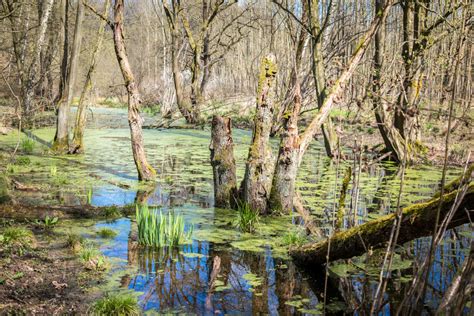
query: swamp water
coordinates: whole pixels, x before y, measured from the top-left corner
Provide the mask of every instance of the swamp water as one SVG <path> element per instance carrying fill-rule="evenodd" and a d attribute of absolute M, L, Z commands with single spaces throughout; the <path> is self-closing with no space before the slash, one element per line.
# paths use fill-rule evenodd
<path fill-rule="evenodd" d="M 287 256 L 288 236 L 302 236 L 301 221 L 296 214 L 262 218 L 255 234 L 240 233 L 235 227 L 236 215 L 234 211 L 213 208 L 212 171 L 209 162 L 210 131 L 184 130 L 143 130 L 149 162 L 157 169 L 158 177 L 155 187 L 137 185 L 129 138 L 129 129 L 98 129 L 85 131 L 86 154 L 78 158 L 69 157 L 49 158 L 49 165 L 44 165 L 45 158 L 40 155 L 30 155 L 32 167 L 13 171 L 32 183 L 56 182 L 49 194 L 42 197 L 43 203 L 90 204 L 97 206 L 132 204 L 136 202 L 145 203 L 166 213 L 172 211 L 183 215 L 187 229 L 193 228 L 192 241 L 173 250 L 163 249 L 154 251 L 129 247 L 129 235 L 136 227 L 133 216 L 81 226 L 83 221 L 63 222 L 60 230 L 69 231 L 79 227 L 84 236 L 97 242 L 102 252 L 112 263 L 106 283 L 97 289 L 102 292 L 131 291 L 138 296 L 140 306 L 149 313 L 178 312 L 204 314 L 253 314 L 257 313 L 282 314 L 321 314 L 323 306 L 324 279 L 310 277 L 298 270 Z M 305 157 L 298 178 L 297 186 L 304 203 L 326 233 L 331 231 L 334 202 L 338 200 L 342 178 L 347 167 L 354 164 L 350 161 L 336 165 L 325 158 L 322 146 L 315 143 Z M 361 223 L 394 211 L 400 182 L 395 166 L 376 164 L 361 169 L 359 181 L 349 186 L 346 203 L 345 225 L 351 222 Z M 356 310 L 361 314 L 370 307 L 371 297 L 375 291 L 382 252 L 375 251 L 370 263 L 363 258 L 355 259 L 350 263 L 335 263 L 331 265 L 331 277 L 327 291 L 326 312 L 333 313 Z M 436 251 L 436 257 L 431 270 L 426 305 L 435 307 L 468 253 L 472 234 L 466 226 L 447 232 L 443 242 Z M 411 266 L 423 259 L 429 247 L 429 238 L 421 238 L 400 247 L 394 265 L 393 281 L 389 284 L 384 313 L 389 314 L 391 309 L 396 307 L 411 279 Z M 406 171 L 402 204 L 404 206 L 429 198 L 437 189 L 442 170 L 436 167 L 418 166 Z M 251 133 L 235 129 L 234 137 L 238 179 L 242 179 Z M 96 237 L 96 231 L 105 227 L 118 231 L 117 237 L 107 241 Z M 33 132 L 40 139 L 52 139 L 52 130 L 44 129 Z M 448 180 L 460 174 L 461 170 L 449 169 Z M 213 290 L 209 292 L 209 282 L 213 280 Z M 350 214 L 351 206 L 358 211 Z"/>

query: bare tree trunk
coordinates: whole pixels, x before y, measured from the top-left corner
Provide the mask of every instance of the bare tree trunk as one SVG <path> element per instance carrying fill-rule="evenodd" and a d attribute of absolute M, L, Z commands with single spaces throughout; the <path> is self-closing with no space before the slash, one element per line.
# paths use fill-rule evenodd
<path fill-rule="evenodd" d="M 180 39 L 181 33 L 180 31 L 178 14 L 181 9 L 179 1 L 173 0 L 170 7 L 166 2 L 163 2 L 163 6 L 167 19 L 168 25 L 171 30 L 171 64 L 175 89 L 177 105 L 178 109 L 185 119 L 188 124 L 195 124 L 196 122 L 191 105 L 188 100 L 186 100 L 184 93 L 184 88 L 179 61 Z"/>
<path fill-rule="evenodd" d="M 319 0 L 311 0 L 309 9 L 309 21 L 312 34 L 311 38 L 312 46 L 312 60 L 313 62 L 312 67 L 313 77 L 315 84 L 317 101 L 318 103 L 318 108 L 321 109 L 327 94 L 326 79 L 324 68 L 322 40 L 323 36 L 321 35 L 320 10 Z M 324 142 L 324 144 L 327 156 L 331 158 L 339 156 L 338 149 L 338 138 L 333 126 L 332 120 L 329 116 L 321 126 Z"/>
<path fill-rule="evenodd" d="M 77 66 L 81 47 L 82 37 L 82 25 L 84 13 L 84 7 L 81 0 L 77 2 L 76 22 L 74 32 L 73 47 L 72 47 L 69 70 L 68 72 L 67 89 L 66 102 L 60 102 L 59 104 L 57 116 L 56 133 L 52 148 L 53 150 L 61 153 L 69 151 L 69 113 L 74 94 L 74 88 L 78 71 Z"/>
<path fill-rule="evenodd" d="M 391 152 L 391 156 L 396 162 L 400 162 L 404 161 L 404 141 L 397 129 L 388 124 L 386 120 L 386 116 L 383 98 L 381 96 L 382 92 L 381 87 L 382 69 L 384 52 L 385 30 L 383 23 L 377 31 L 374 37 L 374 55 L 373 64 L 374 72 L 373 70 L 372 99 L 375 117 L 377 126 L 384 141 L 385 147 L 387 152 Z M 383 10 L 385 0 L 376 0 L 375 5 L 375 11 L 376 13 Z"/>
<path fill-rule="evenodd" d="M 307 31 L 302 27 L 299 35 L 295 57 L 295 64 L 292 70 L 291 79 L 287 95 L 293 95 L 293 100 L 285 110 L 283 117 L 282 115 L 283 125 L 276 168 L 273 177 L 271 191 L 269 199 L 269 206 L 272 211 L 291 211 L 293 208 L 294 194 L 295 190 L 294 186 L 295 182 L 291 179 L 295 179 L 298 168 L 298 157 L 299 153 L 298 146 L 299 142 L 298 123 L 299 116 L 302 104 L 302 96 L 300 83 L 298 78 L 300 70 L 302 56 L 307 37 Z M 308 21 L 307 4 L 304 2 L 302 20 L 304 24 Z"/>
<path fill-rule="evenodd" d="M 214 116 L 212 122 L 212 132 L 210 148 L 211 154 L 211 164 L 213 168 L 214 190 L 215 206 L 217 207 L 228 208 L 235 204 L 237 197 L 237 191 L 236 168 L 233 150 L 233 143 L 231 125 L 231 119 L 226 117 Z"/>
<path fill-rule="evenodd" d="M 43 8 L 43 13 L 40 22 L 35 49 L 31 63 L 28 68 L 27 77 L 23 85 L 22 94 L 23 98 L 23 113 L 27 122 L 31 116 L 32 107 L 32 103 L 34 95 L 34 89 L 37 78 L 38 67 L 39 67 L 42 48 L 44 42 L 49 19 L 53 4 L 54 0 L 48 0 L 45 4 Z"/>
<path fill-rule="evenodd" d="M 59 0 L 60 2 L 59 8 L 60 20 L 60 24 L 62 27 L 62 36 L 63 48 L 62 59 L 60 69 L 60 78 L 58 92 L 54 102 L 56 109 L 63 100 L 64 96 L 67 93 L 65 92 L 67 85 L 68 70 L 69 44 L 69 24 L 68 20 L 69 2 L 66 0 Z"/>
<path fill-rule="evenodd" d="M 330 112 L 334 104 L 335 100 L 343 91 L 343 86 L 351 77 L 379 26 L 385 19 L 394 0 L 389 0 L 381 14 L 376 16 L 372 22 L 370 27 L 361 40 L 356 50 L 353 54 L 346 68 L 332 87 L 329 94 L 325 98 L 319 112 L 315 115 L 307 128 L 300 136 L 297 142 L 292 141 L 291 146 L 284 146 L 285 150 L 280 150 L 276 165 L 275 174 L 278 178 L 274 181 L 272 197 L 273 203 L 276 207 L 287 207 L 283 211 L 290 212 L 292 204 L 288 197 L 294 197 L 294 186 L 296 179 L 298 168 L 305 153 L 318 128 L 324 123 Z M 287 159 L 284 157 L 292 157 L 292 159 Z"/>
<path fill-rule="evenodd" d="M 126 51 L 123 33 L 123 20 L 124 0 L 115 0 L 114 11 L 114 26 L 113 31 L 115 52 L 124 80 L 128 95 L 128 119 L 131 135 L 131 142 L 133 155 L 138 174 L 139 181 L 151 181 L 155 179 L 156 175 L 156 171 L 151 167 L 147 161 L 144 145 L 142 130 L 143 119 L 140 115 L 140 103 L 141 105 L 140 95 L 130 65 Z"/>
<path fill-rule="evenodd" d="M 179 51 L 179 44 L 178 35 L 173 29 L 171 33 L 172 42 L 171 53 L 173 78 L 175 87 L 177 106 L 179 110 L 185 119 L 187 123 L 193 124 L 195 123 L 189 102 L 185 98 L 184 93 L 183 80 L 181 74 L 181 70 L 179 64 L 179 57 L 178 59 Z"/>
<path fill-rule="evenodd" d="M 270 190 L 272 181 L 273 165 L 271 147 L 269 143 L 269 138 L 272 124 L 274 105 L 274 89 L 273 85 L 277 71 L 274 56 L 269 54 L 262 62 L 260 70 L 257 93 L 256 112 L 254 124 L 253 137 L 249 150 L 244 179 L 241 186 L 241 199 L 253 209 L 258 211 L 263 214 L 267 212 L 267 200 L 270 195 Z"/>
<path fill-rule="evenodd" d="M 86 98 L 89 93 L 92 86 L 92 76 L 95 70 L 98 54 L 101 48 L 105 30 L 106 25 L 106 21 L 102 19 L 99 26 L 97 38 L 91 57 L 89 67 L 79 101 L 76 116 L 74 129 L 73 138 L 70 150 L 70 153 L 76 154 L 84 152 L 84 147 L 83 138 L 86 120 L 87 107 Z M 106 16 L 109 10 L 110 4 L 110 0 L 105 0 L 104 5 L 104 16 Z"/>

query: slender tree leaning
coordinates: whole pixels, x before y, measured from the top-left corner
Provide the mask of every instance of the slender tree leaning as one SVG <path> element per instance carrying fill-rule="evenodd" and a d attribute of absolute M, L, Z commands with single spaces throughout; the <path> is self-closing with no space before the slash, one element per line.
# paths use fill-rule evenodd
<path fill-rule="evenodd" d="M 140 115 L 140 108 L 141 100 L 137 85 L 127 55 L 123 30 L 124 0 L 116 0 L 114 6 L 113 36 L 115 52 L 123 77 L 128 96 L 128 119 L 131 136 L 131 143 L 134 161 L 138 172 L 138 179 L 141 181 L 153 181 L 156 176 L 156 172 L 150 164 L 148 163 L 144 146 L 143 133 L 142 131 L 143 119 Z"/>

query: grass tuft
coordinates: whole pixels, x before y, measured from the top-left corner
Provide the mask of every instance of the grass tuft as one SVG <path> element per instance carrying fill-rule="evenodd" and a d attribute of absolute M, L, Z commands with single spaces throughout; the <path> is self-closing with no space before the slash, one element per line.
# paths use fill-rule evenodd
<path fill-rule="evenodd" d="M 192 232 L 192 226 L 186 233 L 184 222 L 182 215 L 176 214 L 173 212 L 169 212 L 168 215 L 163 215 L 162 212 L 155 209 L 149 209 L 147 205 L 136 205 L 136 217 L 138 228 L 138 241 L 140 245 L 154 247 L 160 247 L 167 246 L 174 247 L 187 241 L 191 238 Z"/>
<path fill-rule="evenodd" d="M 31 154 L 32 153 L 35 146 L 35 144 L 34 140 L 28 137 L 28 138 L 23 139 L 20 144 L 20 146 L 23 152 L 27 154 Z"/>
<path fill-rule="evenodd" d="M 251 209 L 250 205 L 242 202 L 237 205 L 238 216 L 236 226 L 238 228 L 244 232 L 248 232 L 250 233 L 254 232 L 259 222 L 259 212 L 255 210 Z"/>
<path fill-rule="evenodd" d="M 34 248 L 35 244 L 35 239 L 33 233 L 28 229 L 21 227 L 9 227 L 3 231 L 0 235 L 0 244 L 6 251 L 17 252 L 21 254 L 26 250 Z"/>
<path fill-rule="evenodd" d="M 84 238 L 78 234 L 68 234 L 66 242 L 68 247 L 70 248 L 76 253 L 80 252 L 82 250 L 84 242 Z"/>
<path fill-rule="evenodd" d="M 306 237 L 302 231 L 290 231 L 282 237 L 282 244 L 286 246 L 292 246 L 294 245 L 299 246 L 304 244 L 308 241 Z"/>
<path fill-rule="evenodd" d="M 102 238 L 106 238 L 110 239 L 115 237 L 116 235 L 117 237 L 117 232 L 114 230 L 107 228 L 102 228 L 96 233 Z"/>
<path fill-rule="evenodd" d="M 139 315 L 139 309 L 137 299 L 133 296 L 129 294 L 111 294 L 104 297 L 96 302 L 93 306 L 92 311 L 92 315 L 121 315 L 132 316 Z"/>
<path fill-rule="evenodd" d="M 83 263 L 85 268 L 90 270 L 103 271 L 108 269 L 110 265 L 108 261 L 105 256 L 103 256 L 99 249 L 95 245 L 91 243 L 83 244 L 82 248 L 79 252 L 79 256 Z"/>

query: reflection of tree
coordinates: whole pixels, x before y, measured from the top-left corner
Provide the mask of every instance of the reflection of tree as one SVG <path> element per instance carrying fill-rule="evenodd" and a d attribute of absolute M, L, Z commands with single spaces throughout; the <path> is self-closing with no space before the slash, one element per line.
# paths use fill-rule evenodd
<path fill-rule="evenodd" d="M 129 239 L 129 250 L 128 254 L 129 264 L 137 267 L 139 272 L 135 275 L 125 275 L 121 280 L 122 286 L 143 292 L 142 303 L 145 308 L 155 308 L 161 311 L 174 310 L 181 308 L 186 312 L 204 313 L 217 312 L 221 313 L 244 312 L 256 314 L 278 312 L 284 314 L 288 314 L 295 311 L 293 307 L 284 303 L 296 295 L 307 297 L 312 294 L 309 283 L 305 281 L 290 262 L 273 259 L 269 250 L 264 254 L 231 250 L 225 246 L 217 247 L 206 242 L 199 242 L 173 249 L 165 248 L 152 250 L 136 247 L 133 237 Z M 250 272 L 260 278 L 261 283 L 253 285 L 253 292 L 248 290 L 249 284 L 242 276 Z M 217 291 L 214 285 L 217 279 L 221 287 Z M 223 290 L 222 285 L 230 287 Z M 216 258 L 220 259 L 217 267 Z"/>

